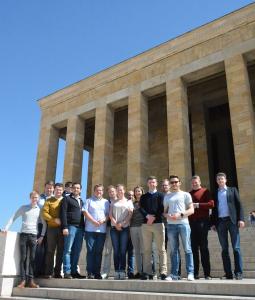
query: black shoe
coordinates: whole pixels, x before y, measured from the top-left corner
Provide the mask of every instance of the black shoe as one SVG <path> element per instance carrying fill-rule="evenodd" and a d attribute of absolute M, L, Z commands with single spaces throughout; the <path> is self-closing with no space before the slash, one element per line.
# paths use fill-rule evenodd
<path fill-rule="evenodd" d="M 199 280 L 200 279 L 199 275 L 194 275 L 194 279 Z"/>
<path fill-rule="evenodd" d="M 94 279 L 94 276 L 90 273 L 87 274 L 87 279 Z"/>
<path fill-rule="evenodd" d="M 232 280 L 233 279 L 233 275 L 232 274 L 226 275 L 228 274 L 224 274 L 220 279 L 225 280 Z"/>
<path fill-rule="evenodd" d="M 212 278 L 209 274 L 208 276 L 205 276 L 205 280 L 212 280 Z"/>
<path fill-rule="evenodd" d="M 149 280 L 153 280 L 154 278 L 154 276 L 153 275 L 149 275 Z"/>
<path fill-rule="evenodd" d="M 78 279 L 84 279 L 87 277 L 85 276 L 84 276 L 77 272 L 77 273 L 72 274 L 72 277 Z"/>
<path fill-rule="evenodd" d="M 242 273 L 238 273 L 236 274 L 235 275 L 235 279 L 238 280 L 242 280 L 243 278 Z"/>
<path fill-rule="evenodd" d="M 96 274 L 94 277 L 94 279 L 98 279 L 101 280 L 102 278 L 101 274 Z"/>
<path fill-rule="evenodd" d="M 135 277 L 134 273 L 128 273 L 128 279 L 135 279 Z"/>
<path fill-rule="evenodd" d="M 55 273 L 54 278 L 58 279 L 62 279 L 62 275 L 58 274 L 56 274 Z"/>
<path fill-rule="evenodd" d="M 149 275 L 145 273 L 143 273 L 140 277 L 141 280 L 148 280 L 149 279 Z"/>
<path fill-rule="evenodd" d="M 141 274 L 139 272 L 135 274 L 134 277 L 136 279 L 140 279 L 141 278 Z"/>
<path fill-rule="evenodd" d="M 166 274 L 160 274 L 160 278 L 161 280 L 165 280 L 167 276 Z"/>
<path fill-rule="evenodd" d="M 74 278 L 70 275 L 72 274 L 67 273 L 64 274 L 64 279 L 71 279 Z"/>

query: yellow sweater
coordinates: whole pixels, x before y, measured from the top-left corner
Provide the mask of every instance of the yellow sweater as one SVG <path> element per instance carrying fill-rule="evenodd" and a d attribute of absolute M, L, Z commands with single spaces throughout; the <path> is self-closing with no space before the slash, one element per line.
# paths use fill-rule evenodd
<path fill-rule="evenodd" d="M 60 214 L 60 208 L 61 200 L 64 198 L 56 199 L 55 197 L 51 197 L 45 201 L 45 203 L 42 209 L 42 216 L 43 218 L 47 223 L 49 227 L 59 227 L 60 225 L 55 222 L 55 218 L 59 218 Z"/>

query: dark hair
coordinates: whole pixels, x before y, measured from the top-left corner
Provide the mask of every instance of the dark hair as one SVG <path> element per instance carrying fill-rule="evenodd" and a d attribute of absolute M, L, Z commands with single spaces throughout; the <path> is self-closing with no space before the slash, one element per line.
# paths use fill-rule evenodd
<path fill-rule="evenodd" d="M 218 177 L 223 177 L 227 178 L 226 173 L 222 172 L 218 172 L 216 175 L 216 180 L 217 178 Z"/>
<path fill-rule="evenodd" d="M 50 180 L 46 182 L 44 186 L 46 187 L 46 185 L 50 185 L 54 186 L 54 181 Z"/>
<path fill-rule="evenodd" d="M 170 175 L 169 177 L 169 181 L 171 181 L 171 179 L 176 178 L 180 181 L 180 180 L 179 176 L 175 175 Z"/>
<path fill-rule="evenodd" d="M 191 179 L 191 180 L 196 179 L 197 179 L 201 180 L 199 175 L 193 175 Z"/>
<path fill-rule="evenodd" d="M 67 188 L 72 187 L 73 183 L 71 181 L 67 181 L 65 184 L 65 188 Z"/>
<path fill-rule="evenodd" d="M 82 188 L 82 187 L 81 183 L 77 182 L 73 182 L 72 184 L 72 188 L 74 185 L 79 185 L 81 190 Z"/>
<path fill-rule="evenodd" d="M 94 190 L 95 191 L 98 187 L 102 187 L 103 190 L 104 188 L 105 187 L 101 184 L 98 184 L 94 185 L 93 191 Z"/>
<path fill-rule="evenodd" d="M 157 180 L 156 176 L 150 176 L 147 178 L 147 182 L 150 180 L 154 180 L 154 178 L 157 182 Z"/>
<path fill-rule="evenodd" d="M 54 188 L 59 187 L 65 188 L 63 187 L 65 186 L 61 183 L 55 183 Z"/>

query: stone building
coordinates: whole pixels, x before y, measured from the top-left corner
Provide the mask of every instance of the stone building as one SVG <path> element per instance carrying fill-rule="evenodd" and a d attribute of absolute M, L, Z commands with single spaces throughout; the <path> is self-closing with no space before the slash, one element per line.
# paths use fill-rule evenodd
<path fill-rule="evenodd" d="M 66 145 L 63 180 L 81 181 L 83 149 L 89 150 L 88 192 L 95 183 L 111 184 L 124 183 L 129 189 L 138 184 L 144 185 L 148 175 L 152 174 L 162 179 L 173 173 L 178 175 L 182 178 L 184 189 L 189 189 L 189 181 L 192 174 L 199 174 L 204 182 L 211 190 L 215 190 L 215 173 L 222 170 L 228 174 L 229 184 L 238 186 L 246 211 L 255 208 L 255 126 L 254 122 L 255 92 L 255 3 L 245 7 L 160 45 L 56 92 L 40 100 L 41 115 L 41 127 L 35 173 L 34 188 L 41 191 L 45 181 L 55 178 L 59 138 L 66 139 Z"/>

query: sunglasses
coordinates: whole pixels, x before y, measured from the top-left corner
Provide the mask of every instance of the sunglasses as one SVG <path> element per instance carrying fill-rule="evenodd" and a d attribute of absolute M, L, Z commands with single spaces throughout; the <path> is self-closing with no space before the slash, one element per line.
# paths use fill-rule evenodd
<path fill-rule="evenodd" d="M 180 181 L 170 181 L 170 184 L 176 184 Z"/>

